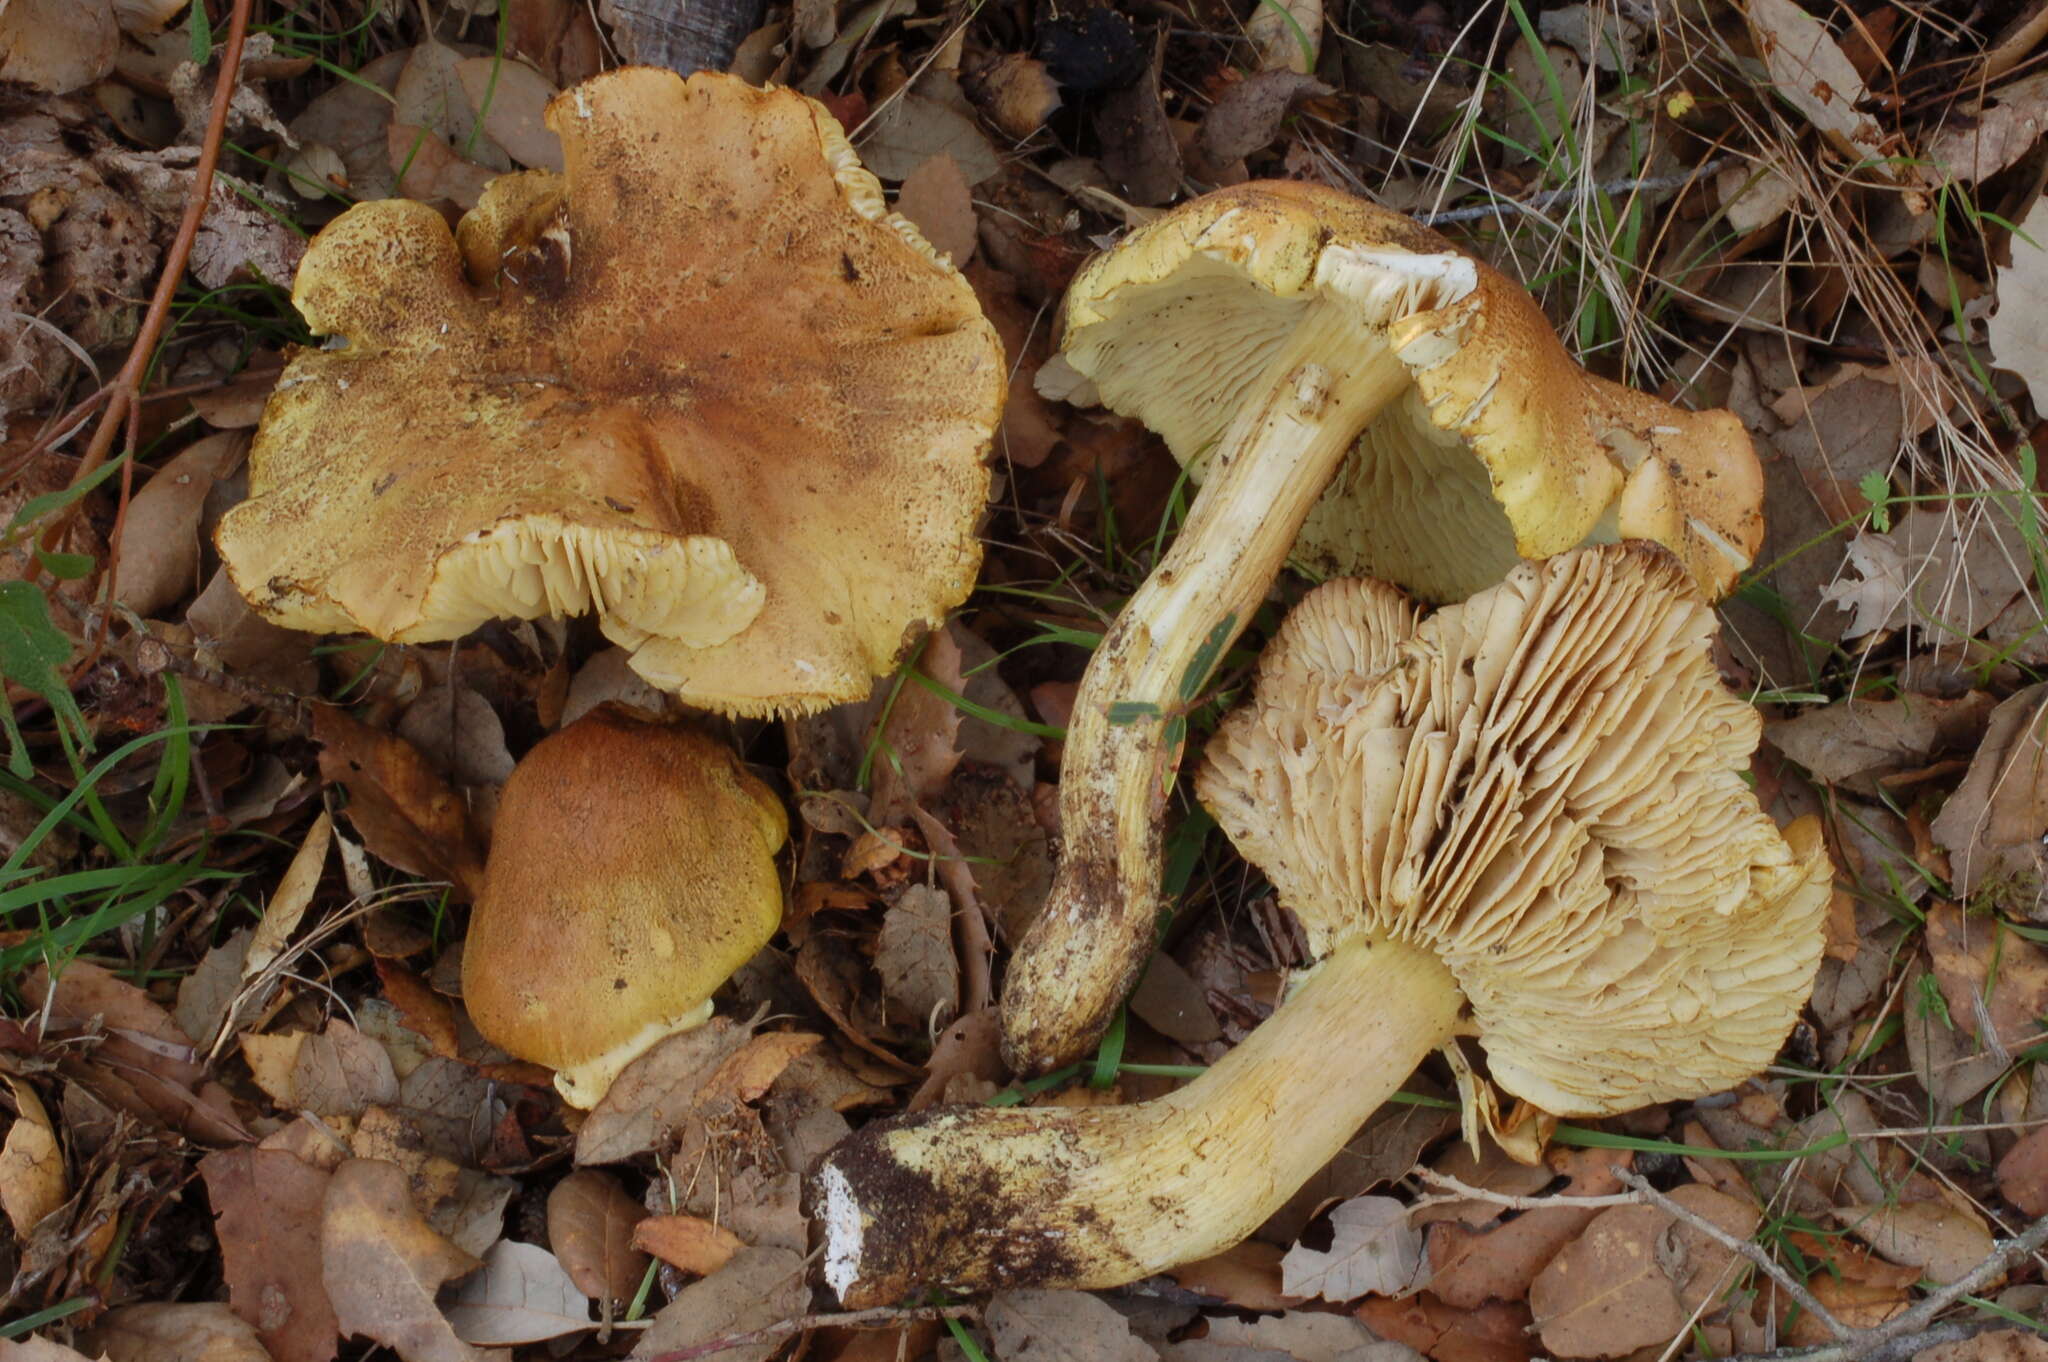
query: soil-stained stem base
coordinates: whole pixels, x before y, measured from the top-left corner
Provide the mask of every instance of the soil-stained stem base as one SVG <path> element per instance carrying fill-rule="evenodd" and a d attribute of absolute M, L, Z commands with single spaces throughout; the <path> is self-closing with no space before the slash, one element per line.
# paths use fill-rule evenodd
<path fill-rule="evenodd" d="M 826 1237 L 824 1276 L 848 1309 L 890 1304 L 927 1285 L 968 1293 L 1010 1287 L 1105 1288 L 1214 1254 L 1244 1238 L 1329 1160 L 1428 1054 L 1453 1035 L 1465 1000 L 1444 964 L 1419 947 L 1359 936 L 1340 944 L 1248 1039 L 1192 1084 L 1148 1103 L 1096 1108 L 951 1108 L 870 1126 L 840 1144 L 822 1164 L 811 1194 Z"/>

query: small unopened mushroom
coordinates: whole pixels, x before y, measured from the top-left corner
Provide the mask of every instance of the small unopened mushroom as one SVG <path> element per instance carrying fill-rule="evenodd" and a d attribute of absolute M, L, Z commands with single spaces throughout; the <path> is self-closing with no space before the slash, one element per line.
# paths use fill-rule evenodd
<path fill-rule="evenodd" d="M 616 706 L 603 706 L 538 743 L 516 768 L 502 791 L 482 892 L 471 919 L 462 965 L 465 1004 L 480 1033 L 512 1054 L 556 1070 L 556 1087 L 573 1106 L 592 1107 L 624 1067 L 663 1038 L 709 1019 L 714 991 L 774 936 L 784 904 L 774 856 L 788 836 L 784 806 L 723 744 L 691 729 L 647 722 Z"/>
<path fill-rule="evenodd" d="M 1013 959 L 1003 1001 L 1006 1056 L 1022 1071 L 1045 1070 L 1084 1051 L 1113 1017 L 1154 942 L 1166 794 L 1172 783 L 1174 719 L 1201 689 L 1209 667 L 1248 622 L 1290 555 L 1321 574 L 1362 574 L 1391 581 L 1431 601 L 1457 600 L 1498 581 L 1516 563 L 1588 543 L 1640 537 L 1667 545 L 1710 596 L 1725 593 L 1761 542 L 1761 475 L 1748 435 L 1729 412 L 1690 413 L 1583 372 L 1522 288 L 1408 219 L 1332 190 L 1296 183 L 1251 183 L 1197 199 L 1134 233 L 1077 275 L 1063 303 L 1063 358 L 1109 405 L 1158 431 L 1201 489 L 1173 546 L 1118 616 L 1091 661 L 1074 702 L 1059 787 L 1065 851 L 1047 906 Z"/>
<path fill-rule="evenodd" d="M 1511 570 L 1504 582 L 1422 621 L 1392 588 L 1360 579 L 1328 583 L 1301 602 L 1261 661 L 1256 695 L 1213 739 L 1196 788 L 1238 847 L 1268 876 L 1317 958 L 1268 1021 L 1192 1084 L 1144 1104 L 1089 1108 L 949 1108 L 865 1127 L 823 1161 L 811 1192 L 824 1229 L 824 1278 L 852 1309 L 894 1301 L 915 1288 L 1106 1287 L 1218 1252 L 1250 1232 L 1333 1156 L 1430 1051 L 1472 1034 L 1484 1046 L 1494 1084 L 1557 1116 L 1594 1117 L 1723 1089 L 1769 1063 L 1805 1001 L 1818 963 L 1831 871 L 1815 819 L 1777 829 L 1742 778 L 1760 730 L 1756 713 L 1721 686 L 1709 655 L 1716 620 L 1670 554 L 1633 546 L 1581 550 Z"/>
<path fill-rule="evenodd" d="M 965 598 L 977 575 L 989 448 L 1008 381 L 1000 347 L 968 284 L 892 211 L 827 110 L 793 91 L 753 89 L 732 76 L 628 68 L 601 75 L 554 98 L 545 121 L 561 137 L 566 170 L 500 177 L 452 233 L 433 207 L 399 199 L 358 204 L 318 234 L 297 273 L 292 300 L 324 346 L 295 352 L 266 409 L 250 455 L 251 498 L 223 518 L 217 541 L 236 587 L 268 619 L 295 628 L 419 642 L 456 638 L 488 620 L 592 613 L 644 677 L 701 707 L 755 715 L 806 710 L 864 696 L 913 634 Z"/>

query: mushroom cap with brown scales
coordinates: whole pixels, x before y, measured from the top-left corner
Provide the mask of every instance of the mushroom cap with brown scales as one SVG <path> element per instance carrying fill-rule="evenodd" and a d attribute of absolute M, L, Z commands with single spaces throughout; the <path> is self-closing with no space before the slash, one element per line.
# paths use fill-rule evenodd
<path fill-rule="evenodd" d="M 1371 421 L 1300 529 L 1293 556 L 1319 575 L 1361 575 L 1392 581 L 1432 601 L 1455 601 L 1499 580 L 1518 558 L 1542 557 L 1591 541 L 1647 537 L 1677 552 L 1700 587 L 1716 598 L 1728 590 L 1762 543 L 1761 476 L 1750 439 L 1732 413 L 1687 411 L 1589 374 L 1574 361 L 1526 290 L 1409 218 L 1335 190 L 1298 182 L 1254 182 L 1207 195 L 1139 230 L 1077 274 L 1062 304 L 1062 357 L 1093 384 L 1106 405 L 1153 428 L 1200 484 L 1221 438 L 1273 354 L 1323 290 L 1332 245 L 1364 265 L 1385 264 L 1390 291 L 1381 321 L 1411 383 Z M 1441 258 L 1462 284 L 1419 313 L 1395 296 L 1410 261 Z M 1643 478 L 1660 488 L 1653 516 L 1623 514 L 1652 499 L 1630 489 Z"/>
<path fill-rule="evenodd" d="M 1496 1085 L 1557 1116 L 1600 1116 L 1720 1091 L 1768 1065 L 1805 1002 L 1817 968 L 1832 871 L 1815 818 L 1778 830 L 1743 779 L 1760 730 L 1754 711 L 1722 687 L 1709 655 L 1716 619 L 1676 557 L 1650 544 L 1584 548 L 1513 568 L 1500 584 L 1424 618 L 1391 586 L 1343 579 L 1308 594 L 1261 657 L 1255 695 L 1211 739 L 1195 787 L 1220 824 L 1298 918 L 1315 958 L 1266 1022 L 1190 1084 L 1146 1103 L 1085 1108 L 943 1108 L 865 1127 L 823 1159 L 810 1191 L 824 1233 L 823 1276 L 850 1309 L 900 1300 L 917 1288 L 1110 1287 L 1222 1251 L 1256 1228 L 1335 1155 L 1429 1053 L 1476 1036 Z M 1468 1090 L 1468 1128 L 1490 1119 L 1492 1093 L 1475 1081 Z"/>
<path fill-rule="evenodd" d="M 775 858 L 789 829 L 781 801 L 721 743 L 692 729 L 647 721 L 606 704 L 543 740 L 518 764 L 502 792 L 482 891 L 471 920 L 462 963 L 465 1004 L 480 1033 L 513 1055 L 557 1070 L 557 1088 L 576 1107 L 594 1106 L 620 1070 L 664 1037 L 707 1020 L 714 991 L 772 938 L 782 920 L 783 896 Z"/>
<path fill-rule="evenodd" d="M 356 205 L 318 234 L 295 280 L 294 302 L 325 346 L 296 352 L 267 407 L 250 456 L 251 498 L 224 517 L 217 539 L 235 585 L 269 619 L 292 627 L 421 642 L 457 637 L 490 619 L 593 612 L 644 677 L 701 707 L 749 715 L 807 710 L 862 696 L 894 663 L 907 637 L 965 598 L 978 573 L 988 453 L 1008 381 L 1000 347 L 967 282 L 893 212 L 823 106 L 789 90 L 758 90 L 731 76 L 627 67 L 557 95 L 545 116 L 564 144 L 565 170 L 500 177 L 453 232 L 431 207 L 398 199 Z"/>

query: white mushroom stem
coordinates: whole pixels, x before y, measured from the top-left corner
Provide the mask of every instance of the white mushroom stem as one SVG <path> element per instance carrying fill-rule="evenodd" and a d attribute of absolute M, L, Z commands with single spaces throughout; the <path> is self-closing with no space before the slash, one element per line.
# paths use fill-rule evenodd
<path fill-rule="evenodd" d="M 813 1208 L 825 1231 L 824 1277 L 848 1309 L 892 1303 L 925 1286 L 977 1292 L 1013 1286 L 1104 1288 L 1215 1254 L 1244 1238 L 1336 1154 L 1424 1057 L 1455 1035 L 1465 999 L 1445 965 L 1425 949 L 1359 934 L 1336 947 L 1253 1034 L 1194 1082 L 1166 1096 L 1135 1105 L 1091 1108 L 952 1108 L 867 1127 L 829 1153 L 813 1183 Z"/>
<path fill-rule="evenodd" d="M 1338 303 L 1315 303 L 1271 363 L 1208 463 L 1206 479 L 1171 549 L 1117 617 L 1083 675 L 1068 728 L 1059 786 L 1064 854 L 1045 909 L 1011 963 L 1004 994 L 1005 1055 L 1018 1072 L 1039 1072 L 1074 1058 L 1102 1033 L 1151 950 L 1158 912 L 1164 805 L 1179 752 L 1169 726 L 1207 679 L 1204 673 L 1246 626 L 1285 562 L 1305 518 L 1363 429 L 1410 383 L 1409 371 L 1379 332 L 1362 333 L 1355 310 Z"/>

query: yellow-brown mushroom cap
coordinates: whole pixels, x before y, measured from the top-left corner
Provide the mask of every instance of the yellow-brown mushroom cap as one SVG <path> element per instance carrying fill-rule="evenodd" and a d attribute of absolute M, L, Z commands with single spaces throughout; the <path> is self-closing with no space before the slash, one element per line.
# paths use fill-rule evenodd
<path fill-rule="evenodd" d="M 1742 778 L 1760 731 L 1756 712 L 1722 687 L 1708 655 L 1716 621 L 1671 555 L 1631 545 L 1582 550 L 1514 569 L 1500 585 L 1432 615 L 1395 643 L 1403 618 L 1374 583 L 1333 581 L 1305 597 L 1262 658 L 1256 699 L 1228 719 L 1211 745 L 1196 788 L 1239 849 L 1266 873 L 1319 952 L 1355 932 L 1390 937 L 1434 950 L 1465 992 L 1496 1082 L 1557 1116 L 1592 1116 L 1719 1090 L 1769 1064 L 1805 1001 L 1818 963 L 1831 870 L 1816 824 L 1803 819 L 1780 834 Z"/>
<path fill-rule="evenodd" d="M 752 714 L 810 709 L 861 696 L 894 662 L 907 633 L 964 599 L 978 572 L 988 450 L 1007 384 L 1000 346 L 965 281 L 887 207 L 828 111 L 793 91 L 755 89 L 732 77 L 628 67 L 558 95 L 546 115 L 564 145 L 565 173 L 530 172 L 496 180 L 455 233 L 426 205 L 392 199 L 353 207 L 315 238 L 297 277 L 293 301 L 328 346 L 293 356 L 251 450 L 251 498 L 225 518 L 217 538 L 235 584 L 267 616 L 293 627 L 419 641 L 456 637 L 488 619 L 593 611 L 645 677 L 701 706 Z"/>
<path fill-rule="evenodd" d="M 1204 196 L 1145 226 L 1078 274 L 1063 305 L 1063 354 L 1114 410 L 1137 417 L 1161 435 L 1199 483 L 1208 457 L 1274 353 L 1309 305 L 1349 290 L 1361 330 L 1378 330 L 1410 373 L 1413 385 L 1370 425 L 1301 529 L 1295 558 L 1318 573 L 1365 575 L 1394 581 L 1432 600 L 1456 600 L 1499 580 L 1518 557 L 1537 558 L 1618 535 L 1651 538 L 1678 552 L 1704 591 L 1723 595 L 1761 544 L 1760 477 L 1747 433 L 1726 413 L 1694 414 L 1591 377 L 1575 363 L 1525 290 L 1408 218 L 1322 186 L 1256 181 Z M 1625 488 L 1652 457 L 1661 460 L 1634 500 L 1657 510 L 1616 523 Z M 1384 270 L 1384 285 L 1361 288 L 1355 276 Z"/>
<path fill-rule="evenodd" d="M 772 937 L 782 918 L 782 892 L 774 856 L 788 837 L 781 802 L 721 744 L 696 731 L 643 721 L 614 706 L 603 706 L 539 743 L 516 768 L 501 796 L 483 890 L 471 920 L 463 957 L 464 1000 L 480 1033 L 510 1053 L 558 1071 L 557 1085 L 576 1106 L 592 1106 L 620 1069 L 663 1037 L 707 1018 L 713 992 Z"/>

